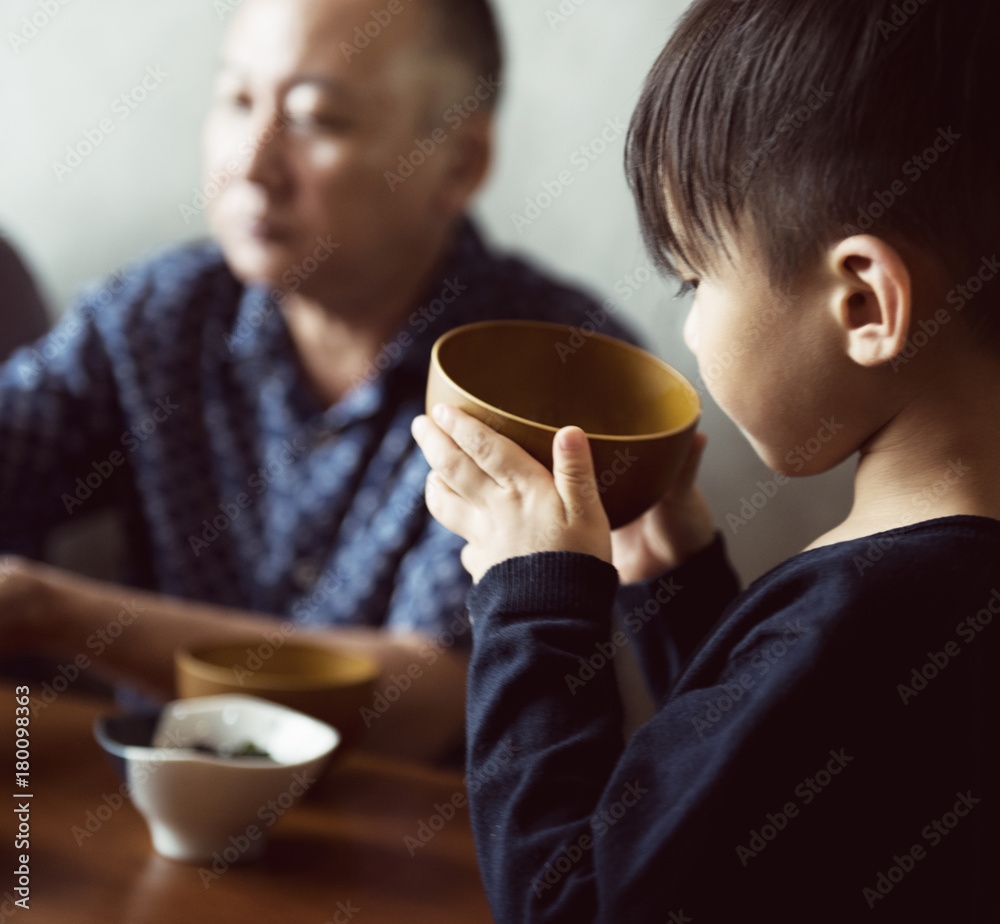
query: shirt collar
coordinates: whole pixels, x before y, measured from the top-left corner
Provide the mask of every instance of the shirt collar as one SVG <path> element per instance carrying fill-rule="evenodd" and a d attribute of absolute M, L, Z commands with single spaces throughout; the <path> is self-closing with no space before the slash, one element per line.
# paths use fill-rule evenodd
<path fill-rule="evenodd" d="M 396 342 L 408 344 L 387 371 L 387 375 L 397 370 L 426 377 L 434 343 L 444 334 L 456 326 L 482 319 L 483 287 L 479 282 L 492 263 L 491 256 L 475 226 L 470 219 L 464 219 L 457 233 L 453 247 L 440 275 L 426 291 L 417 308 L 403 323 L 397 331 Z"/>
<path fill-rule="evenodd" d="M 340 430 L 355 420 L 370 418 L 378 412 L 390 393 L 417 388 L 426 377 L 433 345 L 439 337 L 452 328 L 466 321 L 476 320 L 477 290 L 482 290 L 472 282 L 490 263 L 489 253 L 473 222 L 463 217 L 441 274 L 426 291 L 413 313 L 405 319 L 390 342 L 395 347 L 380 354 L 385 367 L 376 378 L 355 388 L 333 407 L 323 410 L 317 400 L 314 410 L 322 416 L 325 428 Z M 294 348 L 280 306 L 280 294 L 261 284 L 250 284 L 243 288 L 234 322 L 224 337 L 223 351 L 231 361 L 264 361 L 279 369 L 294 361 Z M 305 382 L 300 382 L 295 390 L 304 398 Z"/>
<path fill-rule="evenodd" d="M 280 355 L 281 350 L 291 345 L 279 302 L 281 296 L 264 285 L 250 284 L 243 289 L 235 319 L 225 338 L 225 349 L 233 360 Z"/>

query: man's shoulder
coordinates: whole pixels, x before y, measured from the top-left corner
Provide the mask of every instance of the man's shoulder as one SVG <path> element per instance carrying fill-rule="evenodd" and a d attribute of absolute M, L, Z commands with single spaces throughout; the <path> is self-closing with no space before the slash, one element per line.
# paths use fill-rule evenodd
<path fill-rule="evenodd" d="M 114 324 L 137 315 L 147 318 L 180 317 L 194 310 L 206 317 L 213 307 L 236 306 L 242 288 L 230 271 L 218 245 L 209 241 L 199 241 L 165 249 L 138 260 L 84 290 L 79 299 L 81 307 L 101 322 Z"/>

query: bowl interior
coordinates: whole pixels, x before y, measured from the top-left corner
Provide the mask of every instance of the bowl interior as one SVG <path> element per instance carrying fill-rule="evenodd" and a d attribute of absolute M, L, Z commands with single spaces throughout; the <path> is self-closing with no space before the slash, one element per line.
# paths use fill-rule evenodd
<path fill-rule="evenodd" d="M 124 780 L 126 760 L 184 761 L 220 765 L 229 764 L 248 769 L 255 766 L 300 765 L 324 757 L 335 749 L 340 741 L 340 734 L 327 724 L 285 707 L 252 697 L 236 695 L 220 695 L 168 703 L 160 712 L 146 712 L 129 715 L 100 717 L 95 723 L 94 733 Z M 200 747 L 223 752 L 238 750 L 247 743 L 267 752 L 268 757 L 223 758 L 194 748 Z"/>
<path fill-rule="evenodd" d="M 260 658 L 258 648 L 231 644 L 203 646 L 178 654 L 178 667 L 187 673 L 218 684 L 231 686 L 235 689 L 270 691 L 287 690 L 319 690 L 335 688 L 348 688 L 369 683 L 378 676 L 378 667 L 373 661 L 348 655 L 324 647 L 286 643 L 264 659 Z"/>
<path fill-rule="evenodd" d="M 488 322 L 459 328 L 442 337 L 435 349 L 436 361 L 447 379 L 469 397 L 493 409 L 550 428 L 577 425 L 593 436 L 628 437 L 659 435 L 688 428 L 700 416 L 700 402 L 694 388 L 670 366 L 636 347 L 599 334 L 587 337 L 567 326 L 535 322 Z"/>
<path fill-rule="evenodd" d="M 230 696 L 213 696 L 172 702 L 162 710 L 152 741 L 153 747 L 208 747 L 214 750 L 229 751 L 249 743 L 268 753 L 271 761 L 286 765 L 307 763 L 331 752 L 339 744 L 340 734 L 329 725 L 285 707 L 252 697 L 234 695 Z M 237 759 L 240 764 L 253 762 L 255 758 Z"/>

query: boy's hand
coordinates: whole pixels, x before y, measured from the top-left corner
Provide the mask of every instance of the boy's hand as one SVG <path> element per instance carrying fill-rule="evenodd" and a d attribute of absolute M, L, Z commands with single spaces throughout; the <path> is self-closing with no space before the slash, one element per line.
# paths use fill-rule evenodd
<path fill-rule="evenodd" d="M 715 535 L 714 521 L 704 497 L 695 486 L 695 479 L 707 440 L 705 434 L 697 433 L 681 472 L 667 493 L 656 506 L 634 522 L 612 533 L 614 563 L 623 585 L 650 579 L 680 564 L 711 544 Z"/>
<path fill-rule="evenodd" d="M 609 523 L 600 500 L 587 438 L 580 428 L 564 428 L 554 437 L 552 473 L 512 441 L 455 407 L 434 407 L 434 421 L 422 415 L 413 422 L 413 434 L 433 470 L 427 479 L 426 498 L 429 511 L 441 524 L 467 541 L 461 561 L 476 582 L 494 565 L 509 558 L 547 551 L 566 551 L 590 554 L 611 563 L 611 540 Z"/>

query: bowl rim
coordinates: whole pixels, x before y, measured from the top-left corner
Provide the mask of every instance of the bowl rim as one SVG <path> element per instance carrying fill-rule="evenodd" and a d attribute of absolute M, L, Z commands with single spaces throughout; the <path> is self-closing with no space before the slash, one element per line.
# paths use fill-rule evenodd
<path fill-rule="evenodd" d="M 329 679 L 313 675 L 279 674 L 267 671 L 266 667 L 254 672 L 244 693 L 214 694 L 219 695 L 252 695 L 254 689 L 276 692 L 310 692 L 327 689 L 351 689 L 377 681 L 381 671 L 377 662 L 372 658 L 321 646 L 287 641 L 281 649 L 290 648 L 316 650 L 333 654 L 340 658 L 362 666 L 359 676 L 348 683 L 331 685 Z M 253 645 L 256 640 L 251 638 L 249 642 L 222 641 L 178 648 L 175 652 L 175 668 L 208 681 L 230 685 L 235 684 L 232 668 L 202 660 L 199 653 L 222 648 L 241 647 L 245 644 Z"/>
<path fill-rule="evenodd" d="M 107 727 L 108 721 L 124 717 L 127 713 L 104 714 L 95 719 L 92 726 L 93 736 L 105 751 L 123 760 L 146 763 L 179 762 L 253 770 L 296 770 L 326 759 L 339 748 L 343 740 L 341 731 L 328 723 L 286 706 L 246 694 L 217 694 L 195 698 L 171 700 L 155 710 L 141 710 L 134 715 L 155 715 L 154 739 L 160 732 L 164 723 L 178 707 L 197 713 L 232 706 L 262 710 L 270 713 L 306 719 L 328 734 L 329 745 L 313 756 L 293 762 L 277 761 L 272 758 L 254 757 L 226 758 L 189 748 L 150 744 L 146 745 L 126 744 L 112 737 Z"/>
<path fill-rule="evenodd" d="M 560 428 L 528 419 L 498 408 L 473 395 L 455 382 L 442 366 L 439 354 L 441 347 L 454 337 L 462 333 L 481 328 L 522 326 L 579 332 L 580 328 L 560 323 L 517 319 L 481 321 L 459 326 L 443 334 L 434 344 L 431 354 L 431 364 L 444 381 L 474 404 L 499 416 L 555 435 Z M 583 334 L 588 340 L 599 339 L 628 350 L 661 367 L 694 399 L 695 412 L 691 419 L 682 425 L 668 430 L 632 435 L 599 434 L 585 431 L 589 441 L 600 440 L 617 442 L 643 442 L 679 435 L 698 425 L 703 413 L 701 397 L 691 381 L 673 366 L 646 350 L 612 336 L 596 332 Z"/>

